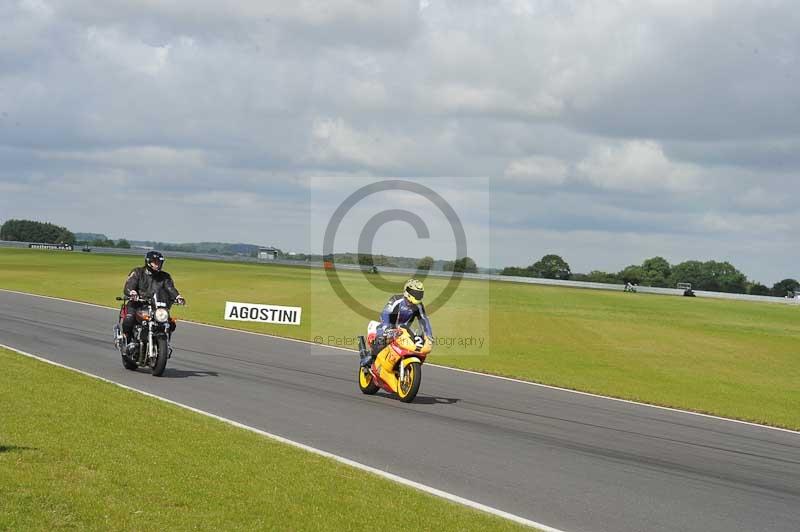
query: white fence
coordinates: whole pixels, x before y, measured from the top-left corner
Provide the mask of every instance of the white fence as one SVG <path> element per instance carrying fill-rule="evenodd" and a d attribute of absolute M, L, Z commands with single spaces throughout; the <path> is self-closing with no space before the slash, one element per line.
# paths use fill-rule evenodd
<path fill-rule="evenodd" d="M 624 292 L 624 285 L 588 282 L 547 279 L 538 278 L 465 273 L 462 278 L 469 279 L 486 280 L 551 286 Z M 203 260 L 271 264 L 318 268 L 323 268 L 323 262 L 310 262 L 283 260 L 263 260 L 246 256 L 217 255 L 171 251 L 165 253 L 170 257 L 189 258 Z M 694 290 L 696 297 L 780 304 L 799 304 L 800 300 L 768 296 L 703 291 Z M 145 251 L 141 249 L 91 247 L 93 253 L 143 256 Z M 675 288 L 665 288 L 637 286 L 637 292 L 642 293 L 679 296 L 683 296 L 683 290 Z M 410 275 L 415 274 L 415 270 L 402 268 L 380 267 L 379 272 Z M 0 247 L 29 248 L 29 242 L 18 242 L 0 241 Z M 336 264 L 336 269 L 356 271 L 363 270 L 363 266 Z M 437 277 L 452 277 L 452 272 L 430 271 L 425 275 Z M 80 253 L 80 247 L 75 247 L 74 253 Z M 64 251 L 52 251 L 58 253 Z"/>

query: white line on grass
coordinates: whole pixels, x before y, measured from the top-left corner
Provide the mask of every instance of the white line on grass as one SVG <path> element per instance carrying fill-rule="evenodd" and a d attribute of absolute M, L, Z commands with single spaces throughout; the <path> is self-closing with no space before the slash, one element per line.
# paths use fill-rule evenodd
<path fill-rule="evenodd" d="M 484 373 L 458 368 L 430 363 L 426 363 L 427 366 L 484 377 L 507 381 L 537 387 L 576 394 L 589 397 L 597 398 L 668 411 L 739 424 L 800 435 L 799 431 L 751 422 L 671 407 L 662 406 L 565 388 L 508 377 Z M 186 320 L 180 320 L 184 322 L 200 326 L 253 335 L 260 336 L 332 349 L 344 351 L 350 354 L 356 354 L 353 350 L 342 347 L 325 345 L 309 341 L 250 331 Z M 0 291 L 83 305 L 105 309 L 116 310 L 115 306 L 111 307 L 50 296 L 17 291 L 0 288 Z"/>
<path fill-rule="evenodd" d="M 558 529 L 455 495 L 355 461 L 278 435 L 273 434 L 209 412 L 116 382 L 112 380 L 35 355 L 1 343 L 0 347 L 48 364 L 62 368 L 150 397 L 249 431 L 271 439 L 370 473 L 406 486 L 449 501 L 530 527 L 536 528 L 544 532 L 564 532 Z"/>

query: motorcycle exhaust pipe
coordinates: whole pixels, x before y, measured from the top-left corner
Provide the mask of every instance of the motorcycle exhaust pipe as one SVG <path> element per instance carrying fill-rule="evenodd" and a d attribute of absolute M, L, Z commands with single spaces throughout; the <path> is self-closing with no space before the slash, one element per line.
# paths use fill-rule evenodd
<path fill-rule="evenodd" d="M 364 356 L 368 353 L 367 352 L 366 344 L 364 336 L 359 336 L 359 347 L 360 353 L 363 357 Z"/>

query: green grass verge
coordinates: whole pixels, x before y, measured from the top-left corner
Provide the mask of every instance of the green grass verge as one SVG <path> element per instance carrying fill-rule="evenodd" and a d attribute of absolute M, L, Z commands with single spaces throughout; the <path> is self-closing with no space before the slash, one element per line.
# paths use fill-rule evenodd
<path fill-rule="evenodd" d="M 518 530 L 518 525 L 410 489 L 361 471 L 134 392 L 0 349 L 0 512 L 0 530 L 135 530 L 139 531 L 188 530 L 365 530 L 375 527 L 385 530 Z"/>
<path fill-rule="evenodd" d="M 796 306 L 571 289 L 496 282 L 464 281 L 446 306 L 431 311 L 435 334 L 440 338 L 464 335 L 484 338 L 486 345 L 482 348 L 437 347 L 430 358 L 431 362 L 518 378 L 602 394 L 797 429 L 800 428 L 800 307 Z M 186 319 L 309 340 L 317 337 L 355 336 L 364 330 L 366 320 L 337 299 L 321 270 L 273 265 L 219 263 L 194 260 L 169 259 L 166 265 L 191 305 L 177 312 Z M 4 249 L 0 253 L 0 287 L 109 305 L 113 305 L 129 269 L 139 264 L 140 258 L 90 254 Z M 225 300 L 303 306 L 303 326 L 272 326 L 222 320 Z M 358 299 L 379 309 L 388 296 L 355 272 L 341 272 L 344 284 Z M 446 281 L 434 278 L 426 280 L 430 301 L 442 290 Z M 388 284 L 398 292 L 404 278 L 388 276 Z"/>

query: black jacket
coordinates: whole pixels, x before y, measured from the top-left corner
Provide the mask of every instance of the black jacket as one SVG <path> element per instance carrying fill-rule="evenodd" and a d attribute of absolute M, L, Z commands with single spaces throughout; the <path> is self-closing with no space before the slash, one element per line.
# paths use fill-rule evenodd
<path fill-rule="evenodd" d="M 179 293 L 175 287 L 171 277 L 166 271 L 152 272 L 144 266 L 132 269 L 124 285 L 124 294 L 127 296 L 131 290 L 136 290 L 139 295 L 140 299 L 148 299 L 155 294 L 158 300 L 166 302 L 170 306 L 173 304 Z"/>

